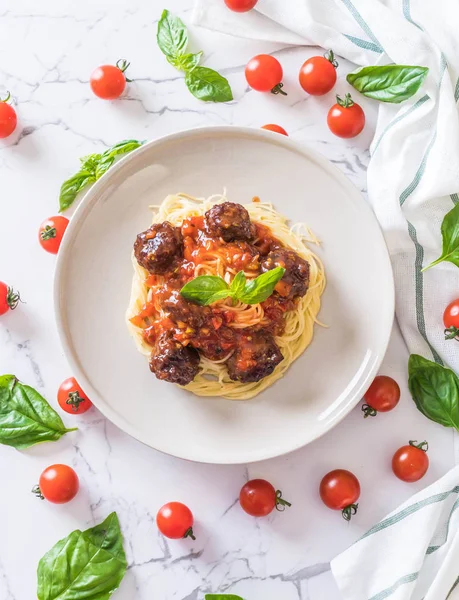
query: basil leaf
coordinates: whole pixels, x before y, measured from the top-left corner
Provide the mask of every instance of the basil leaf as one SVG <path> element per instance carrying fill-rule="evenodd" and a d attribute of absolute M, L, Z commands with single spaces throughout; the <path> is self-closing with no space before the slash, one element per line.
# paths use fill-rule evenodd
<path fill-rule="evenodd" d="M 127 563 L 117 514 L 113 512 L 100 524 L 83 532 L 79 530 L 74 531 L 68 536 L 61 540 L 42 557 L 39 563 L 37 573 L 38 582 L 37 589 L 38 600 L 107 600 L 119 586 L 125 574 L 127 567 Z"/>
<path fill-rule="evenodd" d="M 60 190 L 59 201 L 59 212 L 62 212 L 71 206 L 79 192 L 83 190 L 88 185 L 96 181 L 95 175 L 85 170 L 77 173 L 63 183 Z"/>
<path fill-rule="evenodd" d="M 59 416 L 43 397 L 35 389 L 20 383 L 14 375 L 2 375 L 0 379 L 0 443 L 19 449 L 24 449 L 41 442 L 58 440 L 67 432 L 76 430 L 76 428 L 67 429 Z"/>
<path fill-rule="evenodd" d="M 183 22 L 178 18 L 165 9 L 163 12 L 158 24 L 157 35 L 157 43 L 162 53 L 168 58 L 175 59 L 179 56 L 185 53 L 188 43 L 188 35 L 187 30 Z"/>
<path fill-rule="evenodd" d="M 206 305 L 209 305 L 221 300 L 225 299 L 229 297 L 233 297 L 232 291 L 227 289 L 225 290 L 219 291 L 208 297 L 204 303 L 202 304 Z"/>
<path fill-rule="evenodd" d="M 81 170 L 85 170 L 89 171 L 93 173 L 94 172 L 103 154 L 91 154 L 80 158 L 81 165 Z"/>
<path fill-rule="evenodd" d="M 219 292 L 226 292 L 226 296 L 221 296 L 216 299 L 221 299 L 230 295 L 229 286 L 221 277 L 203 275 L 205 276 L 199 276 L 184 285 L 179 293 L 186 299 L 201 305 L 206 305 L 210 303 L 212 297 Z"/>
<path fill-rule="evenodd" d="M 100 178 L 112 165 L 114 162 L 116 157 L 130 152 L 140 147 L 144 143 L 136 140 L 124 140 L 111 147 L 102 154 L 96 168 L 96 180 Z"/>
<path fill-rule="evenodd" d="M 459 266 L 459 204 L 456 204 L 454 208 L 445 215 L 441 227 L 442 240 L 443 240 L 441 256 L 422 270 L 424 271 L 431 267 L 444 261 L 447 261 Z"/>
<path fill-rule="evenodd" d="M 375 66 L 363 67 L 347 75 L 346 79 L 354 88 L 367 97 L 384 102 L 393 103 L 399 103 L 408 99 L 416 93 L 423 83 L 427 75 L 429 69 L 426 67 L 398 65 L 387 65 L 385 66 Z"/>
<path fill-rule="evenodd" d="M 246 277 L 244 271 L 239 271 L 236 275 L 231 283 L 230 288 L 232 294 L 236 299 L 242 293 L 246 285 Z"/>
<path fill-rule="evenodd" d="M 247 283 L 243 292 L 237 298 L 242 302 L 248 304 L 254 304 L 262 302 L 268 298 L 273 293 L 275 285 L 283 276 L 286 270 L 282 267 L 277 267 L 260 275 L 255 279 Z"/>
<path fill-rule="evenodd" d="M 239 596 L 238 596 L 230 594 L 206 594 L 205 596 L 205 600 L 244 600 Z"/>
<path fill-rule="evenodd" d="M 196 67 L 191 71 L 187 72 L 185 79 L 186 84 L 191 93 L 197 98 L 202 101 L 227 102 L 233 99 L 232 91 L 227 79 L 214 70 L 206 67 Z"/>
<path fill-rule="evenodd" d="M 184 71 L 192 71 L 199 63 L 203 54 L 203 50 L 195 54 L 191 53 L 181 56 L 174 60 L 172 64 L 177 68 Z"/>
<path fill-rule="evenodd" d="M 459 379 L 453 371 L 418 355 L 414 354 L 410 356 L 408 365 L 409 379 L 408 383 L 411 394 L 418 410 L 428 418 L 446 427 L 453 427 L 459 431 Z"/>

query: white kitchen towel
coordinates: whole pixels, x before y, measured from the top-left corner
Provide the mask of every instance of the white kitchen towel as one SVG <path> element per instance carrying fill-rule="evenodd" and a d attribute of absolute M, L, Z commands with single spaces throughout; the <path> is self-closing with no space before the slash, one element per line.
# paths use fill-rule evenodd
<path fill-rule="evenodd" d="M 331 567 L 344 600 L 431 600 L 459 600 L 459 509 L 459 466 L 453 469 L 442 478 L 410 499 L 369 530 L 360 540 L 332 561 Z"/>
<path fill-rule="evenodd" d="M 236 13 L 229 11 L 222 0 L 196 0 L 194 23 L 239 37 L 278 42 L 288 45 L 320 45 L 360 65 L 388 64 L 392 63 L 428 66 L 430 70 L 425 83 L 416 95 L 402 104 L 380 104 L 375 137 L 370 148 L 371 158 L 367 174 L 369 199 L 383 229 L 392 260 L 396 287 L 396 315 L 409 350 L 439 362 L 446 362 L 459 373 L 459 352 L 456 342 L 444 342 L 442 314 L 447 304 L 459 295 L 459 268 L 449 263 L 443 263 L 423 273 L 421 269 L 442 254 L 440 227 L 444 216 L 459 200 L 459 117 L 457 104 L 459 99 L 459 0 L 259 0 L 255 9 L 247 13 Z"/>

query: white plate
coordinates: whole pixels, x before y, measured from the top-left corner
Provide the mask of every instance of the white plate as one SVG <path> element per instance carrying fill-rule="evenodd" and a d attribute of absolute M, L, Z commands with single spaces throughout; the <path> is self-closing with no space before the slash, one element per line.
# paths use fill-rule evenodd
<path fill-rule="evenodd" d="M 231 127 L 214 127 L 182 132 L 148 143 L 116 165 L 88 192 L 72 219 L 59 252 L 55 284 L 55 310 L 62 343 L 74 375 L 98 408 L 123 430 L 155 449 L 189 460 L 216 463 L 243 463 L 275 457 L 303 446 L 331 429 L 356 405 L 371 382 L 386 351 L 395 309 L 392 272 L 385 243 L 374 215 L 356 189 L 335 167 L 311 150 L 284 136 L 261 130 Z M 318 253 L 324 261 L 328 281 L 319 318 L 329 329 L 317 327 L 312 344 L 279 382 L 250 401 L 242 402 L 197 397 L 171 384 L 159 381 L 150 373 L 146 359 L 138 353 L 124 322 L 132 278 L 131 249 L 137 233 L 150 226 L 149 204 L 160 203 L 168 193 L 184 192 L 201 197 L 220 192 L 226 187 L 229 200 L 244 204 L 257 194 L 295 222 L 306 222 L 323 243 Z"/>

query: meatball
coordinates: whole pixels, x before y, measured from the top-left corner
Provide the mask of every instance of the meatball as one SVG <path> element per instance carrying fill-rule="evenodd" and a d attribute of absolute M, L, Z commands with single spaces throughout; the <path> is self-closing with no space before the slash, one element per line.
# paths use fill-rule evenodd
<path fill-rule="evenodd" d="M 210 313 L 210 308 L 205 306 L 201 306 L 193 303 L 187 300 L 181 295 L 179 290 L 172 290 L 168 296 L 161 301 L 162 308 L 176 324 L 180 324 L 184 323 L 195 331 L 199 329 L 204 323 L 206 318 Z"/>
<path fill-rule="evenodd" d="M 153 225 L 147 230 L 137 235 L 137 238 L 134 244 L 134 251 L 137 262 L 149 272 L 155 274 L 163 274 L 171 268 L 176 258 L 183 256 L 183 240 L 180 228 L 175 227 L 165 220 L 165 222 Z"/>
<path fill-rule="evenodd" d="M 235 351 L 227 361 L 227 368 L 230 379 L 244 383 L 251 382 L 256 382 L 271 374 L 275 368 L 284 358 L 272 335 L 265 331 L 261 332 L 246 333 L 240 339 Z"/>
<path fill-rule="evenodd" d="M 285 284 L 283 289 L 281 295 L 287 298 L 292 299 L 296 297 L 300 297 L 305 295 L 308 289 L 309 283 L 309 274 L 310 270 L 309 263 L 292 250 L 284 248 L 280 248 L 270 252 L 266 258 L 262 263 L 261 267 L 263 272 L 268 271 L 280 266 L 286 269 L 281 281 Z"/>
<path fill-rule="evenodd" d="M 155 374 L 158 379 L 181 385 L 186 385 L 192 381 L 198 372 L 200 359 L 199 354 L 195 349 L 184 346 L 166 334 L 163 334 L 156 343 L 151 355 L 150 362 L 150 370 Z"/>
<path fill-rule="evenodd" d="M 249 215 L 246 209 L 239 204 L 228 202 L 215 205 L 205 213 L 205 225 L 207 233 L 212 237 L 216 238 L 221 237 L 226 242 L 230 242 L 236 240 L 250 241 L 255 236 L 255 228 L 251 223 Z"/>

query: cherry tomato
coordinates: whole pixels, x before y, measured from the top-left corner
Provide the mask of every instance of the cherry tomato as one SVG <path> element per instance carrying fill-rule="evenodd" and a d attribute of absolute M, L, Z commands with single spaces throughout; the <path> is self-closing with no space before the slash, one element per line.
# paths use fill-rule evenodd
<path fill-rule="evenodd" d="M 336 510 L 341 510 L 344 518 L 348 521 L 357 511 L 358 505 L 356 503 L 360 495 L 360 485 L 358 480 L 353 473 L 347 470 L 339 469 L 330 472 L 324 476 L 320 484 L 320 496 L 325 505 L 330 508 Z"/>
<path fill-rule="evenodd" d="M 403 481 L 408 482 L 413 482 L 417 481 L 423 477 L 427 471 L 429 466 L 429 460 L 427 455 L 428 443 L 425 441 L 419 444 L 415 441 L 410 441 L 408 445 L 403 446 L 396 451 L 392 460 L 392 470 L 397 477 Z"/>
<path fill-rule="evenodd" d="M 193 514 L 187 506 L 179 502 L 170 502 L 161 507 L 158 512 L 156 517 L 156 521 L 159 531 L 165 536 L 172 539 L 177 539 L 190 537 L 194 540 L 196 539 L 194 535 L 192 527 L 194 522 Z"/>
<path fill-rule="evenodd" d="M 459 334 L 459 299 L 456 299 L 449 304 L 446 308 L 443 315 L 443 320 L 445 328 L 445 339 L 452 339 L 456 338 Z"/>
<path fill-rule="evenodd" d="M 334 87 L 337 77 L 336 70 L 338 64 L 334 57 L 333 51 L 330 50 L 326 56 L 315 56 L 305 61 L 300 70 L 299 75 L 299 81 L 302 88 L 308 93 L 312 95 L 318 96 L 326 94 Z"/>
<path fill-rule="evenodd" d="M 288 134 L 286 130 L 282 127 L 278 125 L 274 124 L 267 124 L 261 127 L 261 128 L 281 134 L 288 136 Z"/>
<path fill-rule="evenodd" d="M 280 491 L 275 489 L 268 481 L 261 479 L 255 479 L 247 482 L 241 489 L 239 498 L 241 506 L 245 512 L 252 516 L 259 517 L 265 516 L 271 513 L 275 508 L 280 511 L 285 510 L 285 506 L 290 507 L 290 503 L 283 499 Z"/>
<path fill-rule="evenodd" d="M 48 252 L 53 254 L 57 254 L 64 234 L 69 222 L 68 218 L 61 216 L 54 216 L 44 221 L 39 228 L 39 241 L 42 247 Z"/>
<path fill-rule="evenodd" d="M 271 92 L 277 94 L 287 95 L 282 89 L 283 70 L 281 65 L 275 57 L 264 54 L 256 56 L 250 60 L 245 69 L 245 73 L 246 79 L 250 87 L 257 91 L 264 92 Z"/>
<path fill-rule="evenodd" d="M 92 408 L 92 403 L 74 378 L 70 377 L 62 382 L 58 390 L 57 396 L 59 405 L 65 412 L 73 414 L 81 414 Z"/>
<path fill-rule="evenodd" d="M 377 412 L 386 412 L 392 410 L 398 404 L 400 397 L 400 388 L 396 381 L 390 377 L 386 376 L 377 376 L 372 383 L 364 396 L 365 403 L 362 408 L 365 418 L 369 416 L 376 416 Z"/>
<path fill-rule="evenodd" d="M 227 7 L 231 10 L 235 12 L 247 12 L 254 8 L 258 1 L 259 0 L 224 0 Z"/>
<path fill-rule="evenodd" d="M 9 309 L 14 310 L 18 304 L 21 300 L 19 292 L 15 292 L 12 288 L 3 282 L 0 281 L 0 315 L 5 314 Z"/>
<path fill-rule="evenodd" d="M 15 109 L 8 103 L 11 97 L 9 91 L 5 99 L 0 99 L 0 138 L 2 139 L 7 137 L 13 133 L 16 127 L 17 123 L 17 117 Z"/>
<path fill-rule="evenodd" d="M 60 504 L 67 503 L 75 497 L 79 489 L 79 480 L 75 471 L 67 465 L 63 464 L 57 464 L 47 467 L 42 473 L 39 480 L 39 485 L 34 487 L 32 491 L 39 497 L 53 503 Z"/>
<path fill-rule="evenodd" d="M 339 137 L 346 138 L 351 138 L 357 136 L 363 129 L 365 125 L 365 115 L 362 108 L 356 103 L 352 99 L 350 94 L 346 94 L 344 101 L 338 94 L 336 97 L 337 103 L 330 108 L 327 118 L 328 127 L 333 134 Z"/>
<path fill-rule="evenodd" d="M 90 76 L 90 85 L 93 92 L 96 96 L 102 99 L 113 100 L 118 98 L 123 92 L 127 82 L 131 81 L 124 74 L 130 64 L 124 59 L 120 59 L 115 65 L 103 65 L 95 69 Z"/>

